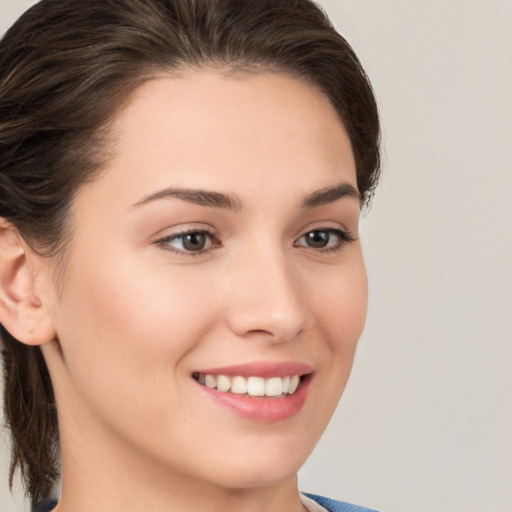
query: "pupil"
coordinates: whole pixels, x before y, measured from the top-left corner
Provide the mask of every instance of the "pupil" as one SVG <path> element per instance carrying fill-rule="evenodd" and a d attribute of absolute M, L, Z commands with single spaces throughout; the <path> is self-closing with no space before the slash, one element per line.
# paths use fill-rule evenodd
<path fill-rule="evenodd" d="M 322 231 L 313 231 L 307 234 L 307 240 L 309 247 L 320 248 L 327 246 L 329 239 L 329 233 Z"/>
<path fill-rule="evenodd" d="M 202 233 L 192 233 L 186 235 L 183 240 L 183 247 L 187 250 L 195 251 L 202 250 L 206 243 L 206 236 Z"/>

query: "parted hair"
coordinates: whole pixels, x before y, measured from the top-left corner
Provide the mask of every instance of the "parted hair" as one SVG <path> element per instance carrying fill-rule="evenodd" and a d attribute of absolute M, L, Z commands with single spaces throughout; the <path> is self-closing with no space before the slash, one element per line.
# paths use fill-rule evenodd
<path fill-rule="evenodd" d="M 100 173 L 108 160 L 109 124 L 136 88 L 156 74 L 213 66 L 228 72 L 239 70 L 285 73 L 311 84 L 328 98 L 344 124 L 350 138 L 356 163 L 357 183 L 364 207 L 370 202 L 380 174 L 380 131 L 377 105 L 368 78 L 352 48 L 334 28 L 321 8 L 309 0 L 42 0 L 26 12 L 7 32 L 0 42 L 0 216 L 12 224 L 31 247 L 44 257 L 65 259 L 66 244 L 72 235 L 68 214 L 74 195 L 80 186 Z M 12 437 L 11 486 L 15 472 L 19 469 L 28 495 L 34 505 L 46 499 L 60 476 L 58 417 L 51 380 L 40 349 L 20 343 L 0 325 L 4 373 L 4 415 Z"/>

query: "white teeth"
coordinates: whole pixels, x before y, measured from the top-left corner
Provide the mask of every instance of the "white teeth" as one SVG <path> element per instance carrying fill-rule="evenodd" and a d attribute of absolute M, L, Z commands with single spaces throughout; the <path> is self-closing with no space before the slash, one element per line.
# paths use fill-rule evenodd
<path fill-rule="evenodd" d="M 282 393 L 289 393 L 290 376 L 287 376 L 282 379 Z"/>
<path fill-rule="evenodd" d="M 278 396 L 282 395 L 282 379 L 277 377 L 278 378 L 271 378 L 265 381 L 265 395 L 268 396 Z"/>
<path fill-rule="evenodd" d="M 230 390 L 231 386 L 231 379 L 228 377 L 223 375 L 219 375 L 217 378 L 217 388 L 219 391 L 226 392 Z"/>
<path fill-rule="evenodd" d="M 295 392 L 298 386 L 300 380 L 299 376 L 295 375 L 290 378 L 289 393 L 292 394 Z"/>
<path fill-rule="evenodd" d="M 206 374 L 204 378 L 205 382 L 205 385 L 210 388 L 216 388 L 217 384 L 217 378 L 214 376 Z"/>
<path fill-rule="evenodd" d="M 300 376 L 296 375 L 281 377 L 274 377 L 266 379 L 261 377 L 253 376 L 247 378 L 240 376 L 229 377 L 224 375 L 195 374 L 195 377 L 198 382 L 210 388 L 215 389 L 221 392 L 231 392 L 237 394 L 247 394 L 250 396 L 260 397 L 264 396 L 273 397 L 278 397 L 283 395 L 292 394 L 296 391 L 300 382 Z"/>
<path fill-rule="evenodd" d="M 265 379 L 258 377 L 249 377 L 247 380 L 247 391 L 250 396 L 265 396 Z"/>
<path fill-rule="evenodd" d="M 236 376 L 237 377 L 233 377 L 232 381 L 231 390 L 232 393 L 241 394 L 246 394 L 247 392 L 247 382 L 245 378 L 244 377 Z"/>

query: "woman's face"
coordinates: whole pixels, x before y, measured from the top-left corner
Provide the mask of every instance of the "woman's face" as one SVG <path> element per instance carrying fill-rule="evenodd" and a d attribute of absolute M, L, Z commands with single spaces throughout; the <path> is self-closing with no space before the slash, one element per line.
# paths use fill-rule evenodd
<path fill-rule="evenodd" d="M 59 408 L 64 458 L 86 460 L 101 454 L 104 460 L 130 461 L 174 474 L 232 488 L 272 485 L 293 478 L 321 435 L 345 387 L 365 319 L 367 299 L 366 275 L 358 234 L 359 210 L 354 159 L 347 133 L 327 99 L 309 85 L 281 74 L 229 75 L 203 69 L 177 78 L 165 75 L 140 87 L 112 129 L 116 142 L 113 158 L 101 177 L 81 188 L 72 206 L 72 234 L 63 285 L 49 309 L 59 341 L 42 346 L 53 376 Z"/>

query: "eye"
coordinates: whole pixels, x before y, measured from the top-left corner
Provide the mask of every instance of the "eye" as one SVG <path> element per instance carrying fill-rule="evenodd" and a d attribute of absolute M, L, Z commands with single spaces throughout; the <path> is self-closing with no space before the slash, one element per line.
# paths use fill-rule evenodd
<path fill-rule="evenodd" d="M 294 246 L 302 246 L 322 251 L 329 250 L 336 250 L 340 249 L 348 242 L 352 241 L 353 239 L 347 232 L 337 229 L 330 228 L 328 229 L 318 229 L 310 231 L 301 236 L 298 240 L 295 241 Z"/>
<path fill-rule="evenodd" d="M 214 235 L 208 231 L 200 230 L 196 230 L 192 231 L 187 231 L 178 233 L 159 240 L 156 243 L 164 247 L 166 249 L 181 254 L 191 253 L 200 254 L 207 251 L 212 248 L 220 246 L 220 243 L 214 239 Z"/>

